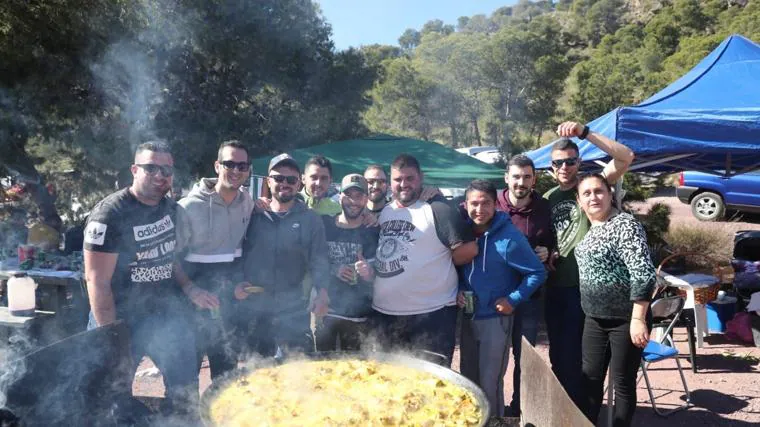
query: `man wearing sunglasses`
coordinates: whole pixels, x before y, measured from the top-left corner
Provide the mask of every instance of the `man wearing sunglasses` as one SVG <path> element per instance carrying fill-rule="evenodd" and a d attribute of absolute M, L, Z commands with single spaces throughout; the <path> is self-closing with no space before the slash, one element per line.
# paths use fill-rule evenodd
<path fill-rule="evenodd" d="M 237 366 L 237 357 L 231 338 L 228 334 L 232 331 L 231 320 L 233 313 L 233 286 L 242 281 L 242 245 L 253 208 L 253 200 L 247 191 L 242 187 L 249 177 L 250 169 L 248 149 L 240 141 L 232 140 L 220 144 L 214 167 L 217 178 L 202 178 L 185 198 L 180 200 L 177 215 L 178 253 L 180 257 L 177 267 L 177 277 L 185 293 L 199 309 L 195 314 L 195 326 L 198 362 L 198 370 L 204 355 L 208 356 L 212 380 Z"/>
<path fill-rule="evenodd" d="M 364 177 L 367 181 L 368 185 L 368 195 L 367 210 L 372 213 L 375 217 L 379 218 L 380 213 L 390 200 L 388 196 L 388 178 L 382 166 L 378 164 L 371 164 L 364 170 Z"/>
<path fill-rule="evenodd" d="M 176 239 L 175 229 L 176 202 L 165 196 L 172 186 L 173 160 L 167 145 L 161 142 L 148 142 L 138 146 L 131 169 L 133 180 L 131 186 L 109 195 L 94 207 L 88 219 L 84 234 L 84 254 L 85 274 L 91 310 L 88 329 L 109 324 L 119 319 L 124 320 L 130 331 L 132 358 L 135 369 L 146 354 L 162 372 L 167 398 L 161 410 L 170 411 L 172 402 L 181 401 L 174 408 L 191 408 L 193 403 L 183 401 L 196 399 L 198 395 L 198 371 L 196 367 L 194 335 L 186 323 L 187 303 L 175 281 L 174 266 Z"/>
<path fill-rule="evenodd" d="M 267 182 L 272 198 L 267 209 L 254 211 L 247 232 L 244 247 L 244 282 L 235 287 L 235 298 L 242 301 L 249 316 L 247 325 L 242 329 L 248 330 L 247 343 L 251 350 L 266 356 L 274 355 L 278 347 L 284 350 L 313 351 L 314 343 L 310 327 L 310 316 L 307 297 L 304 293 L 302 283 L 307 273 L 311 276 L 316 287 L 324 287 L 330 281 L 328 254 L 324 226 L 319 214 L 308 208 L 305 202 L 296 197 L 300 178 L 300 167 L 290 155 L 283 153 L 270 160 Z"/>
<path fill-rule="evenodd" d="M 590 226 L 589 220 L 579 208 L 576 199 L 576 189 L 578 181 L 578 173 L 581 162 L 578 146 L 568 138 L 586 139 L 609 155 L 612 159 L 604 168 L 602 173 L 611 185 L 621 178 L 634 159 L 634 153 L 627 147 L 598 133 L 579 123 L 567 121 L 560 124 L 557 130 L 558 135 L 563 138 L 555 143 L 551 152 L 553 172 L 558 184 L 544 195 L 551 207 L 551 218 L 558 248 L 550 254 L 549 264 L 550 274 L 545 286 L 545 317 L 550 347 L 549 353 L 553 371 L 573 401 L 583 410 L 581 344 L 583 331 L 584 317 L 580 302 L 579 277 L 574 251 L 575 247 L 584 237 Z"/>

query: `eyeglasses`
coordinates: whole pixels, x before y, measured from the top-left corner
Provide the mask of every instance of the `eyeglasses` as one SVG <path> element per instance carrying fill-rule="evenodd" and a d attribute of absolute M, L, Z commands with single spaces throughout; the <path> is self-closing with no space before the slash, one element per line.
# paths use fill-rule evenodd
<path fill-rule="evenodd" d="M 136 164 L 135 166 L 141 167 L 148 175 L 152 176 L 156 176 L 160 172 L 163 177 L 170 177 L 174 175 L 174 170 L 172 166 L 165 165 L 147 164 Z"/>
<path fill-rule="evenodd" d="M 298 182 L 298 178 L 297 176 L 275 175 L 270 175 L 269 178 L 273 179 L 275 182 L 280 184 L 284 182 L 288 182 L 286 183 L 290 185 L 294 185 Z"/>
<path fill-rule="evenodd" d="M 551 162 L 553 167 L 558 169 L 562 167 L 564 165 L 563 164 L 568 166 L 569 167 L 575 166 L 578 162 L 578 158 L 576 157 L 571 157 L 573 158 L 558 159 Z"/>
<path fill-rule="evenodd" d="M 245 172 L 249 171 L 251 165 L 247 162 L 236 162 L 229 160 L 219 162 L 226 170 L 236 169 L 241 172 Z"/>
<path fill-rule="evenodd" d="M 369 185 L 373 185 L 377 184 L 381 185 L 386 183 L 386 180 L 384 179 L 367 179 L 368 186 Z"/>

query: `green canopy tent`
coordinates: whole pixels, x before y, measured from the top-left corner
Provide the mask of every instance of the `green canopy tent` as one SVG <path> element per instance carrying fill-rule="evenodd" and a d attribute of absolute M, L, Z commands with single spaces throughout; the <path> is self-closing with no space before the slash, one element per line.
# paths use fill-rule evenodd
<path fill-rule="evenodd" d="M 331 161 L 333 169 L 333 181 L 338 182 L 345 175 L 351 173 L 363 173 L 366 166 L 375 163 L 382 165 L 387 170 L 395 157 L 402 153 L 407 153 L 417 158 L 422 168 L 425 184 L 445 188 L 465 188 L 473 179 L 485 179 L 503 184 L 504 170 L 496 166 L 484 163 L 476 159 L 434 142 L 384 135 L 365 138 L 322 144 L 299 149 L 288 152 L 302 167 L 310 157 L 321 154 Z M 259 176 L 266 175 L 269 162 L 272 156 L 253 159 L 253 173 Z"/>

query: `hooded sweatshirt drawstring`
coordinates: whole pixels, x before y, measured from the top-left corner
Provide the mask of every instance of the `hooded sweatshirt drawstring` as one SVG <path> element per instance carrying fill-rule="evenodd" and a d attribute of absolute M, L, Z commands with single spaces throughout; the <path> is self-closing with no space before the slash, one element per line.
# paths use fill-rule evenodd
<path fill-rule="evenodd" d="M 212 226 L 213 206 L 213 196 L 211 197 L 209 197 L 209 206 L 208 225 L 208 230 L 210 231 L 212 230 Z"/>
<path fill-rule="evenodd" d="M 484 250 L 482 266 L 482 271 L 485 272 L 486 264 L 487 253 L 488 243 L 488 232 L 484 233 L 485 238 L 484 243 Z M 474 272 L 475 268 L 475 257 L 471 262 L 471 270 L 468 276 L 468 282 L 472 283 L 471 282 L 472 276 Z"/>
<path fill-rule="evenodd" d="M 488 237 L 489 233 L 487 231 L 485 234 L 484 248 L 484 252 L 482 266 L 482 271 L 484 272 L 487 270 L 485 270 L 487 255 L 488 241 Z"/>

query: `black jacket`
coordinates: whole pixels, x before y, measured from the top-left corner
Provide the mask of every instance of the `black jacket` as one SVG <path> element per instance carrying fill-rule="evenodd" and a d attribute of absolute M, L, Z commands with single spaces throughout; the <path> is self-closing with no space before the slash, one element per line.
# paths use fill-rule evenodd
<path fill-rule="evenodd" d="M 325 287 L 329 279 L 329 264 L 323 223 L 319 215 L 309 209 L 298 199 L 288 213 L 282 217 L 275 213 L 256 209 L 253 214 L 247 231 L 244 246 L 244 276 L 247 281 L 266 290 L 264 295 L 255 295 L 248 298 L 263 301 L 262 308 L 278 311 L 287 311 L 305 308 L 306 299 L 302 283 L 308 272 L 316 288 Z"/>

